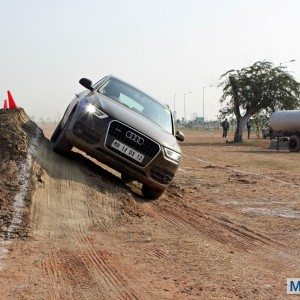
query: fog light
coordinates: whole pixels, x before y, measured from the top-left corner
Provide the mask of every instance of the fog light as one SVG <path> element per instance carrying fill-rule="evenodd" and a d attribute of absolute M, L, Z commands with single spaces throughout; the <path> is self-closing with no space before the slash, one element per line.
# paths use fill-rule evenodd
<path fill-rule="evenodd" d="M 76 128 L 75 131 L 77 135 L 82 135 L 83 134 L 83 130 L 79 128 Z"/>

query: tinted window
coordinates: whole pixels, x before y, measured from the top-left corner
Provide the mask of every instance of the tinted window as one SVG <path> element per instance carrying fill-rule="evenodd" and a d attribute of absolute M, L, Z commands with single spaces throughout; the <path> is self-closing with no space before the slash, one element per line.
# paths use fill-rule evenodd
<path fill-rule="evenodd" d="M 165 107 L 161 104 L 150 97 L 128 85 L 116 79 L 111 78 L 99 89 L 99 93 L 100 93 L 116 101 L 117 101 L 123 105 L 149 119 L 167 131 L 167 132 L 172 133 L 172 121 L 171 112 Z"/>

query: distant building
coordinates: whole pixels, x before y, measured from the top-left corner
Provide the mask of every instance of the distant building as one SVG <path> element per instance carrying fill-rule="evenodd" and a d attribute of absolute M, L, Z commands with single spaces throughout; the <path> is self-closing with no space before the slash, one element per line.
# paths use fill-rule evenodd
<path fill-rule="evenodd" d="M 200 124 L 204 123 L 204 118 L 202 117 L 196 117 L 195 122 L 196 123 L 202 123 Z"/>

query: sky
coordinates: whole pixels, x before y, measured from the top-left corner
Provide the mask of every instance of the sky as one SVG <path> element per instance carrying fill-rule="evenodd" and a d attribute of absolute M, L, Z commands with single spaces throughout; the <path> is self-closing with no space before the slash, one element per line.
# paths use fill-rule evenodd
<path fill-rule="evenodd" d="M 37 118 L 54 119 L 63 113 L 75 94 L 85 89 L 77 83 L 80 78 L 86 77 L 95 82 L 107 75 L 113 74 L 136 86 L 157 99 L 170 105 L 173 110 L 175 92 L 175 108 L 179 117 L 184 115 L 184 93 L 192 92 L 186 96 L 186 107 L 188 120 L 195 114 L 203 116 L 203 87 L 205 87 L 205 120 L 214 120 L 221 107 L 219 101 L 223 89 L 217 86 L 221 75 L 231 69 L 239 69 L 250 65 L 259 60 L 268 60 L 277 65 L 295 59 L 293 63 L 285 63 L 287 70 L 299 81 L 300 75 L 300 1 L 296 0 L 166 0 L 104 0 L 0 0 L 0 106 L 6 97 L 6 91 L 11 90 L 17 104 L 25 109 L 28 114 Z"/>

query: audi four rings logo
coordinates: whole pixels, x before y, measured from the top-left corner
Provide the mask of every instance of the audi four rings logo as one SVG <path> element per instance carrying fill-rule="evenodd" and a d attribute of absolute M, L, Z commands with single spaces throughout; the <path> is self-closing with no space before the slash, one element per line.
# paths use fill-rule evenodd
<path fill-rule="evenodd" d="M 141 137 L 130 131 L 127 131 L 126 133 L 126 137 L 131 140 L 135 142 L 140 145 L 143 145 L 144 143 L 144 139 Z"/>

